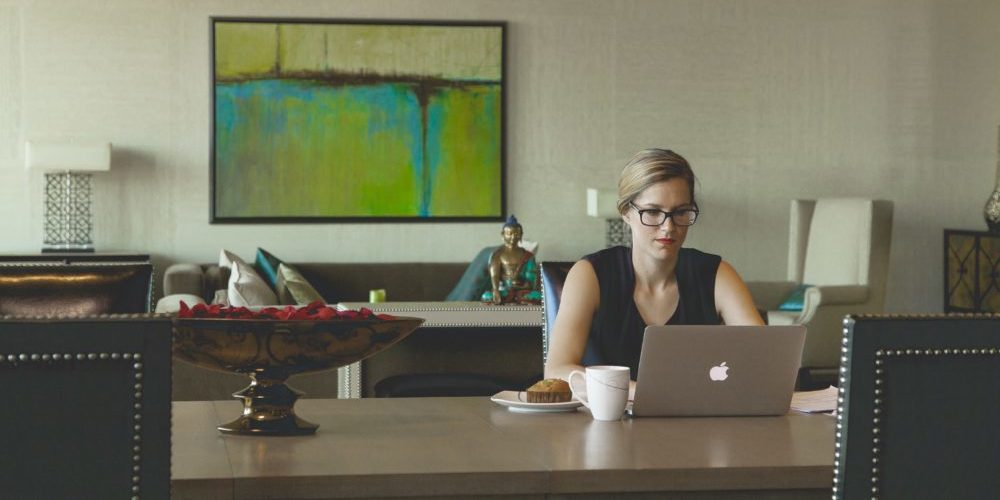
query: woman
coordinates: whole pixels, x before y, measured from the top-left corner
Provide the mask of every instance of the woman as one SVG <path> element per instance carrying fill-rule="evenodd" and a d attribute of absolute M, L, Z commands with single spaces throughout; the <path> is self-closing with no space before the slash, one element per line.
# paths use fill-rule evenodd
<path fill-rule="evenodd" d="M 560 305 L 551 335 L 545 377 L 567 379 L 570 372 L 585 363 L 630 366 L 632 381 L 636 376 L 644 329 L 647 325 L 692 324 L 762 325 L 763 321 L 755 308 L 747 287 L 732 266 L 718 256 L 682 247 L 690 226 L 696 222 L 699 213 L 694 191 L 695 176 L 686 160 L 671 150 L 648 149 L 635 154 L 624 167 L 619 182 L 618 212 L 631 229 L 632 247 L 613 247 L 586 256 L 571 268 L 564 284 Z"/>

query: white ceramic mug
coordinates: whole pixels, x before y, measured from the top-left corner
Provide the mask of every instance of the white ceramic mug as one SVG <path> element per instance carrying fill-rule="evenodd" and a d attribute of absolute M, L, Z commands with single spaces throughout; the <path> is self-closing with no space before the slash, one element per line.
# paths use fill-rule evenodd
<path fill-rule="evenodd" d="M 630 373 L 629 368 L 625 366 L 613 366 L 603 365 L 585 367 L 585 373 L 578 370 L 572 371 L 567 379 L 574 397 L 590 410 L 594 419 L 606 421 L 620 420 L 626 407 L 629 389 Z M 577 376 L 584 378 L 585 387 L 580 388 L 574 387 L 574 381 Z"/>

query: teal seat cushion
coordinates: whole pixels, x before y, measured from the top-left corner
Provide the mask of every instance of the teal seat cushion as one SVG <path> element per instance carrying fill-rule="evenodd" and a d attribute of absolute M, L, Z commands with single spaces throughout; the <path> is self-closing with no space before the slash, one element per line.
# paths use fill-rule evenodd
<path fill-rule="evenodd" d="M 256 253 L 255 264 L 257 268 L 266 281 L 273 290 L 278 289 L 278 267 L 284 262 L 262 248 L 258 248 Z"/>
<path fill-rule="evenodd" d="M 783 311 L 801 311 L 804 306 L 804 293 L 807 288 L 813 285 L 803 284 L 796 287 L 789 295 L 782 304 L 778 305 L 778 310 Z"/>
<path fill-rule="evenodd" d="M 446 297 L 445 301 L 478 301 L 484 292 L 492 288 L 488 267 L 491 255 L 500 246 L 490 246 L 482 249 L 471 262 L 456 285 Z"/>

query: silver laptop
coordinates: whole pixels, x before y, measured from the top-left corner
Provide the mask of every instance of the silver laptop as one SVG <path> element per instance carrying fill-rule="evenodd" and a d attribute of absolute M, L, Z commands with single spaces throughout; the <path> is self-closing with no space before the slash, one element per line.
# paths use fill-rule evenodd
<path fill-rule="evenodd" d="M 645 330 L 638 371 L 633 405 L 630 414 L 635 417 L 654 416 L 729 416 L 780 415 L 788 412 L 800 363 L 806 330 L 805 326 L 649 326 Z"/>

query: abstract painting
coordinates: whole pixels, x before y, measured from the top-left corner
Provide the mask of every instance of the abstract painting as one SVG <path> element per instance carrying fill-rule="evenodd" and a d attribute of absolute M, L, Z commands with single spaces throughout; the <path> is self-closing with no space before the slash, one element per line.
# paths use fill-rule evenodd
<path fill-rule="evenodd" d="M 501 220 L 505 213 L 504 156 L 504 23 L 419 22 L 280 19 L 212 18 L 212 99 L 211 222 L 441 221 Z"/>

